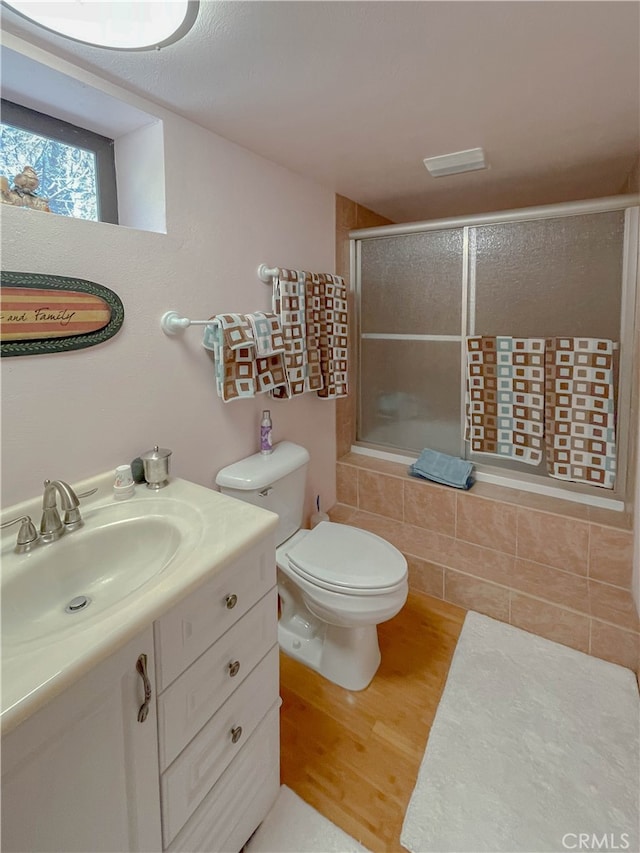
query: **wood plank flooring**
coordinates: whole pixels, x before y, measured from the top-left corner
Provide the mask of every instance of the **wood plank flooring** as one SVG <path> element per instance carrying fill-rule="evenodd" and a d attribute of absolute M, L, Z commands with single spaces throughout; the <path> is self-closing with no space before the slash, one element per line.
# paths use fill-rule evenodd
<path fill-rule="evenodd" d="M 403 851 L 399 841 L 403 819 L 415 782 L 427 739 L 466 612 L 450 603 L 412 592 L 399 616 L 378 628 L 383 663 L 367 689 L 354 693 L 338 687 L 282 653 L 280 657 L 281 673 L 281 781 L 316 809 L 374 853 Z"/>

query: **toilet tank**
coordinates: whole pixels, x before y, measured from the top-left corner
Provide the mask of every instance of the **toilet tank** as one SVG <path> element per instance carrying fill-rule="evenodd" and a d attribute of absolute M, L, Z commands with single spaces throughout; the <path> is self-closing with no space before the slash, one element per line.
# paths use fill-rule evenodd
<path fill-rule="evenodd" d="M 275 445 L 271 454 L 256 453 L 220 470 L 215 480 L 222 493 L 267 509 L 277 513 L 280 519 L 276 532 L 276 542 L 278 546 L 302 527 L 307 469 L 310 456 L 306 449 L 291 442 L 284 441 Z"/>

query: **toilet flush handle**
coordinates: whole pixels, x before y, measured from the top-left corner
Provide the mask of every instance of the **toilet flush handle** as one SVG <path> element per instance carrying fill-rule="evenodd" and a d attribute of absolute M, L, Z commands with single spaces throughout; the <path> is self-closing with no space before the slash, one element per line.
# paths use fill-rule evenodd
<path fill-rule="evenodd" d="M 273 491 L 273 487 L 272 486 L 268 486 L 259 492 L 260 497 L 266 497 Z"/>

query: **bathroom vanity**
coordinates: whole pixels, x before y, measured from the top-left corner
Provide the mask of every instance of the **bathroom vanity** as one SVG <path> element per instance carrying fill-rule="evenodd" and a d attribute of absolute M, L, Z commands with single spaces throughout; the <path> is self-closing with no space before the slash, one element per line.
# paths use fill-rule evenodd
<path fill-rule="evenodd" d="M 39 547 L 42 551 L 10 557 L 12 543 L 3 536 L 3 555 L 8 555 L 8 577 L 3 577 L 3 620 L 7 616 L 7 643 L 3 632 L 2 849 L 14 851 L 238 851 L 270 809 L 279 789 L 279 719 L 276 579 L 273 536 L 277 516 L 184 481 L 173 480 L 162 493 L 152 494 L 137 486 L 135 498 L 116 506 L 104 482 L 84 511 L 85 529 L 68 535 L 67 551 L 88 547 L 106 518 L 120 540 L 141 518 L 162 524 L 163 508 L 175 522 L 178 503 L 189 505 L 181 535 L 170 537 L 172 557 L 140 585 L 99 610 L 100 584 L 91 586 L 95 600 L 82 614 L 72 614 L 66 623 L 46 612 L 33 613 L 23 639 L 17 636 L 16 610 L 21 605 L 19 567 L 29 574 L 31 558 L 63 546 L 64 540 Z M 101 570 L 101 586 L 119 583 L 118 573 Z M 6 512 L 24 514 L 38 509 L 29 502 Z M 145 559 L 132 553 L 131 572 Z M 101 478 L 80 485 L 83 489 Z"/>

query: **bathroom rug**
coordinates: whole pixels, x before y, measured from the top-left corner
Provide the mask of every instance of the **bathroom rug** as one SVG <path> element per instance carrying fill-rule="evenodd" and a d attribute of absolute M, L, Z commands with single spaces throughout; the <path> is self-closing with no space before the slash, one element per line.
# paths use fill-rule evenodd
<path fill-rule="evenodd" d="M 473 612 L 467 613 L 403 825 L 401 843 L 412 853 L 480 853 L 546 853 L 571 850 L 639 851 L 640 697 L 633 672 Z"/>
<path fill-rule="evenodd" d="M 244 853 L 361 853 L 367 853 L 366 849 L 309 805 L 290 789 L 286 786 L 282 785 L 275 803 L 267 816 L 244 848 Z"/>

